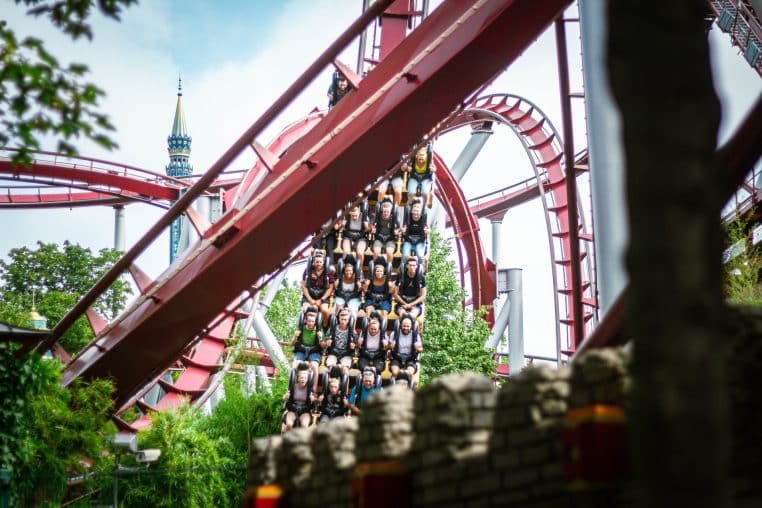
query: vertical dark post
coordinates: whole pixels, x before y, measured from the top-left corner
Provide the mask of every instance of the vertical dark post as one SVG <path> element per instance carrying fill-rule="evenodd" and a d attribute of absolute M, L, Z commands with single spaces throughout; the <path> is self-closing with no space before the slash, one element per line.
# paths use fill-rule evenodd
<path fill-rule="evenodd" d="M 568 67 L 568 61 L 564 21 L 561 15 L 555 22 L 555 31 L 557 51 L 557 58 L 561 101 L 564 155 L 568 213 L 569 221 L 569 251 L 572 288 L 572 307 L 571 311 L 573 322 L 572 342 L 569 346 L 571 350 L 575 350 L 584 337 L 584 318 L 582 310 L 582 294 L 579 237 L 578 202 L 577 198 L 576 171 L 574 167 L 574 145 L 571 112 Z"/>
<path fill-rule="evenodd" d="M 628 302 L 629 335 L 634 338 L 633 391 L 631 419 L 634 483 L 640 494 L 639 507 L 673 506 L 722 507 L 729 506 L 729 439 L 727 379 L 722 323 L 726 316 L 722 294 L 720 207 L 723 176 L 716 166 L 715 152 L 721 108 L 713 87 L 704 19 L 706 3 L 700 0 L 666 0 L 649 10 L 638 0 L 608 1 L 609 42 L 607 60 L 612 91 L 621 112 L 631 239 L 627 259 L 630 275 Z"/>

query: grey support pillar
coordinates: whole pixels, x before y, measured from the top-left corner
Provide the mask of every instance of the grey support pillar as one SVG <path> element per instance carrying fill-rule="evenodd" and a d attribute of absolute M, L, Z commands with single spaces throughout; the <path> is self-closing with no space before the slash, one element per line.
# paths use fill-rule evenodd
<path fill-rule="evenodd" d="M 261 311 L 258 308 L 253 314 L 252 325 L 257 338 L 275 363 L 277 367 L 288 369 L 288 365 L 287 360 L 276 338 L 270 329 Z"/>
<path fill-rule="evenodd" d="M 452 166 L 451 171 L 456 180 L 460 181 L 466 173 L 478 155 L 493 132 L 491 122 L 485 122 L 473 130 L 470 138 Z"/>
<path fill-rule="evenodd" d="M 492 260 L 496 267 L 496 271 L 499 267 L 500 252 L 501 237 L 501 233 L 502 221 L 494 220 L 491 221 L 492 231 Z"/>
<path fill-rule="evenodd" d="M 263 313 L 266 314 L 269 309 L 276 294 L 282 288 L 282 282 L 286 275 L 287 271 L 286 268 L 276 275 L 268 285 L 263 298 L 258 302 Z"/>
<path fill-rule="evenodd" d="M 496 318 L 490 335 L 485 344 L 485 349 L 496 349 L 499 351 L 498 347 L 508 324 L 510 308 L 510 301 L 506 300 Z"/>
<path fill-rule="evenodd" d="M 509 371 L 511 375 L 518 374 L 524 366 L 523 309 L 522 269 L 518 268 L 508 269 L 508 300 L 506 304 L 509 308 L 508 330 L 509 348 Z"/>
<path fill-rule="evenodd" d="M 470 138 L 450 169 L 451 173 L 457 181 L 461 180 L 471 166 L 475 159 L 482 149 L 493 132 L 491 128 L 491 122 L 485 122 L 473 131 Z M 444 227 L 444 210 L 442 206 L 437 203 L 431 215 L 432 218 L 430 222 L 433 226 L 439 227 L 441 231 Z"/>
<path fill-rule="evenodd" d="M 210 219 L 210 201 L 208 196 L 202 196 L 197 199 L 192 206 L 193 206 L 199 215 L 211 223 Z M 189 233 L 189 243 L 193 243 L 199 240 L 199 235 L 195 228 L 188 222 L 187 223 L 190 228 Z M 184 216 L 185 221 L 189 220 Z"/>
<path fill-rule="evenodd" d="M 583 62 L 583 74 L 587 98 L 595 96 L 595 100 L 586 100 L 585 105 L 588 122 L 589 158 L 593 204 L 593 218 L 599 300 L 602 317 L 626 285 L 628 279 L 624 264 L 624 256 L 629 237 L 625 188 L 623 151 L 620 140 L 621 128 L 621 118 L 611 96 L 605 59 L 606 30 L 605 1 L 579 0 Z"/>
<path fill-rule="evenodd" d="M 497 348 L 506 328 L 508 329 L 509 359 L 509 371 L 511 375 L 518 374 L 524 366 L 523 311 L 522 278 L 522 268 L 507 269 L 507 299 L 496 319 L 491 335 L 485 344 L 486 348 Z"/>
<path fill-rule="evenodd" d="M 223 197 L 222 190 L 216 194 L 209 197 L 209 203 L 208 218 L 209 222 L 213 224 L 221 217 L 223 210 Z"/>
<path fill-rule="evenodd" d="M 124 205 L 116 205 L 113 207 L 115 212 L 114 235 L 114 249 L 122 252 L 126 252 L 125 229 L 125 220 Z"/>

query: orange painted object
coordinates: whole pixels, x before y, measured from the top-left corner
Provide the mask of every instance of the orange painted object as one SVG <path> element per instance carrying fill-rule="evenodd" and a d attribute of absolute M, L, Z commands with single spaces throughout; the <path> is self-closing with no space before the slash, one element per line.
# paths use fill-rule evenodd
<path fill-rule="evenodd" d="M 580 489 L 613 486 L 621 482 L 626 476 L 629 470 L 628 441 L 625 412 L 620 406 L 594 405 L 571 410 L 567 414 L 562 433 L 562 441 L 564 457 L 564 474 L 571 488 Z"/>
<path fill-rule="evenodd" d="M 358 464 L 352 484 L 352 507 L 357 508 L 412 508 L 412 485 L 410 477 L 403 463 L 395 461 L 378 462 Z"/>
<path fill-rule="evenodd" d="M 285 504 L 282 499 L 283 493 L 282 489 L 279 485 L 273 484 L 268 485 L 261 485 L 250 489 L 245 493 L 242 507 L 259 508 L 283 508 Z"/>

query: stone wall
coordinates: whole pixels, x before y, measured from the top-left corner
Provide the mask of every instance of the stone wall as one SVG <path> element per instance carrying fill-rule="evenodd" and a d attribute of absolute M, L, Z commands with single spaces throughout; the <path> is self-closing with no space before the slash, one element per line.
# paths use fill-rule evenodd
<path fill-rule="evenodd" d="M 634 496 L 624 474 L 592 482 L 579 482 L 578 471 L 569 468 L 570 454 L 568 423 L 570 415 L 594 408 L 618 408 L 626 413 L 631 382 L 628 374 L 629 354 L 618 349 L 591 351 L 579 358 L 572 368 L 529 367 L 498 390 L 490 379 L 472 374 L 443 376 L 415 393 L 401 387 L 393 387 L 371 397 L 359 418 L 342 419 L 320 426 L 254 441 L 249 477 L 250 485 L 277 483 L 283 487 L 290 506 L 352 507 L 352 478 L 368 464 L 399 464 L 407 474 L 412 488 L 402 506 L 429 507 L 532 507 L 537 508 L 632 507 Z M 736 427 L 754 439 L 738 440 L 752 452 L 743 454 L 743 467 L 762 471 L 762 432 L 758 424 L 762 415 L 762 400 L 755 392 L 738 390 L 734 407 L 744 403 L 744 416 L 754 420 L 735 418 Z M 741 506 L 760 506 L 762 486 L 746 470 L 736 475 L 737 499 L 744 500 Z M 751 366 L 762 364 L 762 334 L 748 339 L 755 361 L 749 363 L 749 368 L 736 373 L 735 383 L 743 385 L 756 375 Z M 602 443 L 607 447 L 618 444 L 626 450 L 627 438 L 622 437 Z M 626 456 L 618 462 L 628 463 Z"/>

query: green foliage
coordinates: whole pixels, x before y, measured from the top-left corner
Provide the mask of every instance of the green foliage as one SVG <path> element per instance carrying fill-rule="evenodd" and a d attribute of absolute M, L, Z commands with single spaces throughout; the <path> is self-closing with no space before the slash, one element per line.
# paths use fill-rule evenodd
<path fill-rule="evenodd" d="M 280 341 L 286 341 L 290 340 L 297 326 L 302 293 L 299 284 L 295 282 L 290 283 L 286 280 L 284 280 L 280 289 L 276 294 L 270 307 L 265 316 L 267 322 L 276 338 Z"/>
<path fill-rule="evenodd" d="M 9 469 L 13 477 L 12 494 L 18 505 L 59 504 L 67 490 L 67 478 L 101 468 L 105 459 L 102 453 L 115 429 L 107 418 L 112 405 L 113 384 L 106 380 L 97 380 L 88 384 L 76 382 L 67 390 L 60 386 L 61 366 L 57 361 L 43 359 L 36 355 L 17 357 L 13 354 L 15 347 L 0 342 L 0 398 L 4 401 L 0 408 L 0 466 Z"/>
<path fill-rule="evenodd" d="M 40 149 L 40 136 L 53 135 L 57 141 L 57 152 L 76 155 L 76 149 L 71 142 L 74 138 L 84 137 L 108 149 L 116 147 L 116 143 L 106 134 L 114 129 L 107 116 L 98 112 L 98 100 L 105 95 L 99 87 L 83 80 L 89 68 L 80 63 L 62 64 L 47 50 L 41 40 L 34 37 L 18 38 L 5 20 L 0 20 L 0 139 L 0 146 L 14 146 L 20 148 L 13 161 L 29 165 L 31 161 L 30 150 Z M 89 0 L 14 0 L 29 7 L 29 15 L 48 17 L 52 24 L 74 39 L 84 36 L 92 40 L 92 30 L 87 22 L 96 3 Z M 134 4 L 138 0 L 110 0 L 97 2 L 99 13 L 118 21 L 122 8 Z"/>
<path fill-rule="evenodd" d="M 218 450 L 222 456 L 229 457 L 239 468 L 227 470 L 225 481 L 227 496 L 230 506 L 240 505 L 242 495 L 246 486 L 245 468 L 248 463 L 252 439 L 274 434 L 280 431 L 282 398 L 287 388 L 288 378 L 286 372 L 277 374 L 272 383 L 271 392 L 261 391 L 255 392 L 248 396 L 243 391 L 241 377 L 227 377 L 225 384 L 225 399 L 219 402 L 213 413 L 200 421 L 200 429 L 211 438 L 223 446 Z"/>
<path fill-rule="evenodd" d="M 731 303 L 762 306 L 762 285 L 759 278 L 762 273 L 762 253 L 758 247 L 747 248 L 747 249 L 739 255 L 725 264 L 724 283 L 726 299 Z M 726 247 L 730 247 L 738 242 L 747 242 L 748 224 L 741 220 L 737 220 L 725 226 Z"/>
<path fill-rule="evenodd" d="M 426 278 L 426 284 L 428 289 L 424 330 L 424 352 L 421 362 L 421 383 L 423 384 L 443 374 L 467 371 L 473 371 L 492 377 L 495 370 L 495 363 L 492 357 L 493 351 L 483 349 L 489 334 L 489 328 L 483 316 L 487 309 L 480 309 L 475 312 L 464 310 L 462 306 L 464 291 L 457 280 L 453 263 L 448 260 L 451 250 L 450 244 L 443 242 L 437 232 L 432 232 L 428 272 Z"/>
<path fill-rule="evenodd" d="M 286 373 L 275 376 L 271 392 L 256 392 L 248 396 L 243 391 L 241 377 L 228 377 L 224 384 L 225 398 L 220 401 L 211 415 L 205 416 L 187 406 L 171 412 L 152 415 L 153 426 L 140 434 L 140 448 L 158 448 L 163 451 L 160 460 L 144 472 L 120 480 L 120 492 L 124 493 L 123 506 L 239 506 L 246 484 L 246 472 L 252 438 L 275 434 L 280 427 L 282 396 L 286 389 L 287 377 Z"/>
<path fill-rule="evenodd" d="M 38 242 L 38 248 L 34 250 L 24 247 L 10 250 L 8 262 L 0 260 L 0 320 L 20 326 L 26 326 L 34 298 L 38 311 L 48 318 L 48 326 L 52 328 L 120 257 L 120 253 L 112 249 L 101 249 L 97 255 L 93 255 L 90 249 L 66 242 L 62 246 Z M 124 279 L 119 279 L 96 301 L 95 308 L 108 319 L 115 317 L 124 305 L 132 289 Z M 92 339 L 92 333 L 85 318 L 81 317 L 63 336 L 60 343 L 67 351 L 77 352 Z"/>
<path fill-rule="evenodd" d="M 132 506 L 141 507 L 145 506 L 166 507 L 184 506 L 195 507 L 229 506 L 225 499 L 225 470 L 236 467 L 233 458 L 221 454 L 219 450 L 231 448 L 226 437 L 215 439 L 200 430 L 197 418 L 188 406 L 183 406 L 175 410 L 152 415 L 152 426 L 139 434 L 140 449 L 157 448 L 162 451 L 160 459 L 143 473 L 120 479 L 120 492 L 125 492 L 121 504 L 128 507 Z M 130 465 L 127 458 L 123 463 Z"/>

